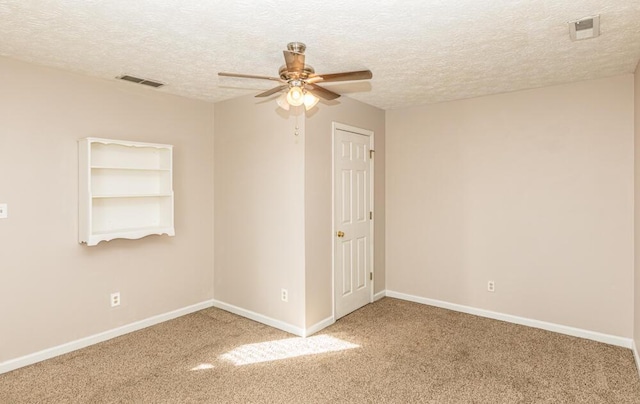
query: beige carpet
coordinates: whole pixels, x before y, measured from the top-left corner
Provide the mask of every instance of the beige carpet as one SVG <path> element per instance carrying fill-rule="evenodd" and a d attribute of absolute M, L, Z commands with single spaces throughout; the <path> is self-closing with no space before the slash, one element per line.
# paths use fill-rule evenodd
<path fill-rule="evenodd" d="M 0 376 L 0 403 L 9 403 L 413 403 L 640 403 L 640 382 L 630 350 L 544 331 L 389 298 L 385 298 L 346 317 L 316 335 L 305 340 L 217 309 L 208 309 Z"/>

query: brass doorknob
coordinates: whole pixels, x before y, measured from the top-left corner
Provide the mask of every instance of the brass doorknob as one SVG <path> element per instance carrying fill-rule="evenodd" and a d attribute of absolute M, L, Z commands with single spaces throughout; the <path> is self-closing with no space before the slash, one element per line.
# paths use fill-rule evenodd
<path fill-rule="evenodd" d="M 337 236 L 341 238 L 344 237 L 345 233 L 342 231 L 338 231 L 337 234 Z"/>

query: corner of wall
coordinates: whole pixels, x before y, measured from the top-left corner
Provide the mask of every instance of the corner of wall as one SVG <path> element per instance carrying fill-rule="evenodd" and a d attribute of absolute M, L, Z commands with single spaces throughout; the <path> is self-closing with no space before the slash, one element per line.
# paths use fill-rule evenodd
<path fill-rule="evenodd" d="M 633 329 L 634 351 L 637 367 L 640 373 L 640 358 L 636 347 L 640 346 L 640 60 L 634 72 L 634 170 L 634 283 L 634 295 L 633 320 L 634 324 Z"/>

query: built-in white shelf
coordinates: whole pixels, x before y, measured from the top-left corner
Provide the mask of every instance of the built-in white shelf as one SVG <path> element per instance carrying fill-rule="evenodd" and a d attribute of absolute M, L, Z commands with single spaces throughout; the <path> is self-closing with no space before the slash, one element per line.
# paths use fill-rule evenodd
<path fill-rule="evenodd" d="M 168 145 L 95 138 L 87 138 L 79 140 L 79 242 L 91 246 L 96 245 L 101 241 L 107 241 L 117 238 L 137 239 L 153 234 L 175 236 L 174 223 L 174 197 L 172 185 L 172 146 Z"/>

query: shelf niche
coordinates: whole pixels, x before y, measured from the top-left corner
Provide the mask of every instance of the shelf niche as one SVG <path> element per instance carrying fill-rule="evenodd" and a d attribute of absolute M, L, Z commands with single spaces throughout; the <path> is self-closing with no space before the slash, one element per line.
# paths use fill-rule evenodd
<path fill-rule="evenodd" d="M 168 145 L 95 138 L 79 139 L 79 242 L 93 247 L 101 241 L 108 241 L 116 238 L 137 239 L 153 234 L 174 236 L 174 197 L 172 185 L 172 154 L 173 146 Z"/>

